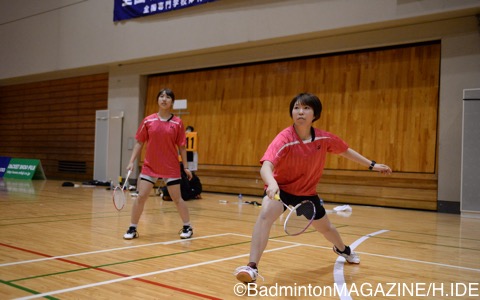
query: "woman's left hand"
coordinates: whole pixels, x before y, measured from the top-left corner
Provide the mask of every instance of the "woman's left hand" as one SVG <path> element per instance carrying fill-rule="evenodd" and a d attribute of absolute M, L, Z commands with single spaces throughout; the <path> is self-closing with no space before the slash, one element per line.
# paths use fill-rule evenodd
<path fill-rule="evenodd" d="M 190 180 L 194 177 L 193 176 L 190 170 L 186 168 L 184 170 L 187 175 L 188 180 Z"/>
<path fill-rule="evenodd" d="M 390 167 L 384 164 L 378 164 L 378 163 L 374 165 L 373 170 L 376 171 L 380 172 L 382 174 L 388 175 L 392 173 L 392 171 Z"/>

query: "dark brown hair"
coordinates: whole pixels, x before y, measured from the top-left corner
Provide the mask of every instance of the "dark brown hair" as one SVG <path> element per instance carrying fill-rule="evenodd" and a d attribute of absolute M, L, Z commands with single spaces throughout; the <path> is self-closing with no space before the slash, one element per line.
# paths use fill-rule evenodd
<path fill-rule="evenodd" d="M 157 93 L 157 98 L 156 98 L 158 102 L 158 99 L 162 93 L 164 93 L 172 99 L 172 103 L 174 102 L 175 98 L 175 96 L 172 90 L 168 88 L 163 88 L 165 89 L 160 90 L 158 94 Z"/>
<path fill-rule="evenodd" d="M 294 97 L 290 103 L 290 108 L 289 112 L 291 117 L 292 117 L 292 111 L 296 103 L 298 103 L 302 105 L 306 105 L 314 109 L 314 117 L 313 122 L 319 119 L 321 115 L 322 109 L 322 105 L 320 100 L 316 95 L 308 93 L 301 93 Z"/>

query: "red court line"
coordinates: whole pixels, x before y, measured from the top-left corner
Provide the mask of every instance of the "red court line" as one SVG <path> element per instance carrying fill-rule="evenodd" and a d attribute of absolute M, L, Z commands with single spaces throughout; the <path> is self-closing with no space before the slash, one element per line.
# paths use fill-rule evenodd
<path fill-rule="evenodd" d="M 223 298 L 218 298 L 188 290 L 168 285 L 148 280 L 140 278 L 131 278 L 134 280 L 165 288 L 169 289 L 183 293 L 196 296 L 207 299 L 216 300 L 220 300 Z M 129 277 L 132 275 L 129 275 L 101 268 L 97 268 L 92 266 L 70 260 L 62 258 L 53 258 L 56 260 L 84 267 L 91 269 L 100 271 L 111 274 L 116 275 L 120 277 Z M 53 256 L 38 252 L 6 244 L 0 242 L 0 245 L 6 247 L 33 254 L 38 255 L 44 257 L 52 258 Z"/>

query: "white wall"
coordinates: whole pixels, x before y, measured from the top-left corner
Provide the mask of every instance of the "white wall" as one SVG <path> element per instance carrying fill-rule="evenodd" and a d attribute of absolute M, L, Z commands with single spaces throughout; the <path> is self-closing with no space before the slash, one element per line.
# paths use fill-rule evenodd
<path fill-rule="evenodd" d="M 0 85 L 109 71 L 109 109 L 126 111 L 122 162 L 125 167 L 131 152 L 126 147 L 126 141 L 133 136 L 142 117 L 145 91 L 145 75 L 156 73 L 334 52 L 430 40 L 442 39 L 441 80 L 439 118 L 439 155 L 438 159 L 439 181 L 438 200 L 459 202 L 460 196 L 461 114 L 463 89 L 478 87 L 480 83 L 480 33 L 476 14 L 480 14 L 480 0 L 299 0 L 223 0 L 179 11 L 117 23 L 113 22 L 113 0 L 42 0 L 42 5 L 28 0 L 0 0 Z M 109 170 L 115 179 L 117 170 L 113 166 Z"/>
<path fill-rule="evenodd" d="M 140 121 L 143 119 L 146 93 L 146 78 L 136 73 L 128 73 L 122 72 L 117 68 L 112 70 L 109 75 L 109 91 L 108 110 L 115 112 L 124 112 L 124 121 L 122 153 L 121 164 L 119 164 L 119 156 L 116 155 L 118 151 L 115 146 L 115 141 L 109 140 L 109 149 L 112 149 L 111 154 L 108 158 L 108 163 L 107 172 L 108 178 L 116 178 L 121 174 L 124 178 L 126 174 L 125 170 L 128 165 L 132 151 L 128 147 L 129 143 L 129 139 L 134 139 Z M 132 178 L 137 178 L 136 170 L 133 171 Z"/>
<path fill-rule="evenodd" d="M 449 201 L 459 201 L 460 197 L 461 179 L 462 111 L 463 103 L 463 89 L 474 88 L 480 87 L 480 31 L 475 29 L 472 23 L 472 30 L 444 36 L 442 40 L 442 54 L 440 90 L 439 131 L 439 163 L 438 167 L 439 181 L 438 200 Z M 478 20 L 472 20 L 473 23 Z"/>
<path fill-rule="evenodd" d="M 118 23 L 113 23 L 113 0 L 86 1 L 82 0 L 44 0 L 40 1 L 20 0 L 0 0 L 0 33 L 2 44 L 0 48 L 0 80 L 28 75 L 96 66 L 101 66 L 162 57 L 177 57 L 228 48 L 247 48 L 260 44 L 270 44 L 284 41 L 339 34 L 343 32 L 357 32 L 409 23 L 416 23 L 480 12 L 480 0 L 285 0 L 223 0 L 177 11 Z"/>

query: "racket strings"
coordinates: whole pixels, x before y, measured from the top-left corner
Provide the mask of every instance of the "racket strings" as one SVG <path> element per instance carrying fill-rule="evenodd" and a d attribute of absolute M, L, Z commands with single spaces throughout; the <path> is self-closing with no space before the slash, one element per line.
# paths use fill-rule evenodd
<path fill-rule="evenodd" d="M 311 202 L 305 202 L 307 203 L 302 203 L 298 208 L 297 206 L 296 212 L 297 216 L 303 216 L 307 219 L 309 220 L 313 218 L 315 214 L 315 210 L 313 204 L 312 206 Z"/>
<path fill-rule="evenodd" d="M 290 235 L 297 235 L 305 231 L 314 219 L 316 211 L 313 202 L 306 200 L 294 207 L 287 217 L 284 226 L 286 233 Z"/>
<path fill-rule="evenodd" d="M 131 169 L 130 171 L 129 169 L 127 175 L 123 184 L 123 186 L 117 185 L 119 186 L 116 186 L 113 192 L 113 203 L 115 207 L 118 211 L 122 210 L 126 203 L 125 189 L 127 185 L 129 177 L 131 173 Z"/>
<path fill-rule="evenodd" d="M 124 192 L 121 187 L 116 187 L 113 194 L 113 198 L 114 204 L 117 210 L 121 210 L 124 207 L 126 200 Z"/>

